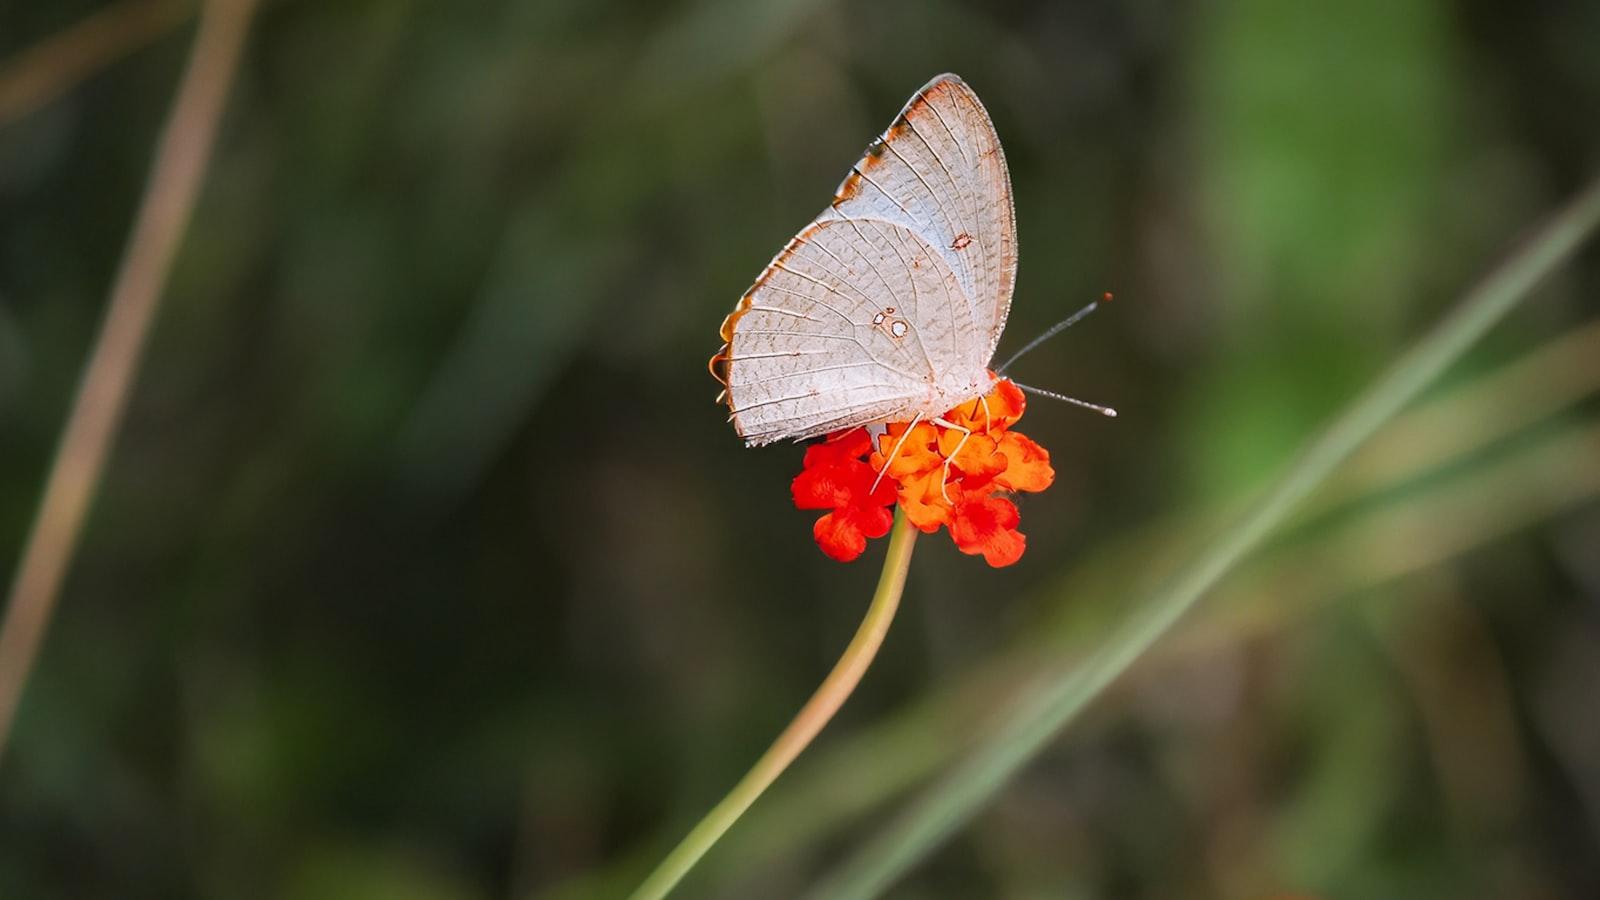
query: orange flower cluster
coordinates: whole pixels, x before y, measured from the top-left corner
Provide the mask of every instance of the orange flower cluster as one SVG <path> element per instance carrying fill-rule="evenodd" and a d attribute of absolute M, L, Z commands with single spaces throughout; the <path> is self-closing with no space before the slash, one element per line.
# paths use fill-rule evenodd
<path fill-rule="evenodd" d="M 898 502 L 913 525 L 929 534 L 945 526 L 961 552 L 983 556 L 992 567 L 1016 563 L 1026 546 L 1016 506 L 1003 494 L 1046 489 L 1055 478 L 1046 449 L 1010 428 L 1024 413 L 1025 395 L 1009 380 L 997 379 L 991 393 L 950 410 L 941 419 L 968 431 L 927 422 L 890 424 L 875 442 L 865 427 L 837 433 L 807 449 L 802 472 L 792 483 L 793 498 L 799 509 L 829 509 L 814 525 L 814 537 L 825 554 L 839 561 L 853 560 L 864 551 L 867 539 L 886 535 L 893 521 L 889 507 Z"/>

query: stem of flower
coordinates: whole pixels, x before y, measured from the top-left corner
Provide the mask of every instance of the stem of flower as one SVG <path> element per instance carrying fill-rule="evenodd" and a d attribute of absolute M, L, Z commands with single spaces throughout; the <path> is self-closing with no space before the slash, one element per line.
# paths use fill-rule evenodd
<path fill-rule="evenodd" d="M 877 652 L 897 610 L 905 583 L 917 531 L 898 507 L 881 576 L 867 612 L 852 641 L 815 693 L 753 767 L 659 864 L 631 896 L 631 900 L 655 900 L 666 896 L 699 860 L 812 741 L 852 693 Z"/>

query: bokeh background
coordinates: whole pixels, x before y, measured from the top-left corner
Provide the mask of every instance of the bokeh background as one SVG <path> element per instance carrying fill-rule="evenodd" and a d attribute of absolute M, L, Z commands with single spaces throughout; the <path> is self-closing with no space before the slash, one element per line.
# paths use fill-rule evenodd
<path fill-rule="evenodd" d="M 850 566 L 824 559 L 787 495 L 800 447 L 742 448 L 704 370 L 722 317 L 777 248 L 822 208 L 848 166 L 918 85 L 949 69 L 972 83 L 994 116 L 1014 177 L 1022 263 L 1004 354 L 1104 290 L 1118 300 L 1017 366 L 1019 378 L 1119 407 L 1116 421 L 1038 400 L 1023 424 L 1054 455 L 1058 484 L 1022 505 L 1027 555 L 1003 572 L 958 553 L 943 534 L 920 541 L 902 614 L 861 690 L 802 762 L 685 884 L 684 897 L 791 897 L 874 830 L 1005 705 L 1029 647 L 1089 647 L 1145 583 L 1225 526 L 1227 514 L 1537 222 L 1600 168 L 1600 5 L 1582 0 L 1131 3 L 692 2 L 275 0 L 259 11 L 193 226 L 179 256 L 116 449 L 0 771 L 0 896 L 13 897 L 577 898 L 619 896 L 730 786 L 786 722 L 847 642 L 876 579 L 881 545 Z M 1600 260 L 1590 247 L 1380 437 L 1306 513 L 892 894 L 900 898 L 1600 896 Z M 107 9 L 123 17 L 82 78 L 0 122 L 0 570 L 14 568 L 195 28 L 189 2 L 11 0 L 0 4 L 1 82 L 29 49 Z"/>

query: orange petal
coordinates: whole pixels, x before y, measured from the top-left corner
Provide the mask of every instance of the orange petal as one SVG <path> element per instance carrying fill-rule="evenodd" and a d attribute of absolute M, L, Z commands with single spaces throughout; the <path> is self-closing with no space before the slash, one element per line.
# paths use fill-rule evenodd
<path fill-rule="evenodd" d="M 938 431 L 938 454 L 944 458 L 949 458 L 953 455 L 967 433 L 957 430 L 940 427 Z M 974 430 L 973 435 L 979 435 L 982 433 Z"/>
<path fill-rule="evenodd" d="M 1026 404 L 1025 394 L 1009 379 L 1000 379 L 987 397 L 989 415 L 992 421 L 991 431 L 995 428 L 1008 428 L 1022 417 Z"/>
<path fill-rule="evenodd" d="M 985 423 L 991 420 L 992 416 L 985 416 L 984 404 L 985 400 L 980 397 L 949 410 L 943 417 L 945 420 L 975 432 L 985 432 Z"/>
<path fill-rule="evenodd" d="M 899 502 L 911 523 L 926 533 L 932 533 L 949 521 L 951 503 L 944 499 L 941 489 L 943 474 L 942 467 L 908 478 L 900 483 Z"/>
<path fill-rule="evenodd" d="M 1026 404 L 1025 397 L 1019 388 L 1007 379 L 997 379 L 989 392 L 981 398 L 963 404 L 947 412 L 944 417 L 948 421 L 976 432 L 983 432 L 995 436 L 1021 418 Z"/>
<path fill-rule="evenodd" d="M 1005 470 L 994 477 L 998 485 L 1008 490 L 1034 492 L 1043 490 L 1053 483 L 1054 473 L 1047 450 L 1035 442 L 1018 432 L 1006 432 L 998 443 L 998 450 L 1006 462 Z"/>
<path fill-rule="evenodd" d="M 878 450 L 871 456 L 871 464 L 875 471 L 882 469 L 886 456 L 894 454 L 886 475 L 897 480 L 925 472 L 944 463 L 935 447 L 940 430 L 929 423 L 920 422 L 902 442 L 900 437 L 905 434 L 904 424 L 891 425 L 886 433 L 879 437 Z"/>
<path fill-rule="evenodd" d="M 958 431 L 952 435 L 958 440 L 949 442 L 952 452 L 958 444 L 961 451 L 951 458 L 952 466 L 959 471 L 968 488 L 975 488 L 981 483 L 990 481 L 1006 469 L 1007 457 L 997 452 L 997 444 L 992 438 L 980 433 L 971 434 L 964 443 L 959 440 L 962 436 Z"/>

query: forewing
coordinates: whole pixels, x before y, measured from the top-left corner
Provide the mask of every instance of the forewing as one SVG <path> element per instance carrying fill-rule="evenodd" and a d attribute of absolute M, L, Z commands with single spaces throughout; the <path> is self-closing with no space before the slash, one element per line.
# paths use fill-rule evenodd
<path fill-rule="evenodd" d="M 965 368 L 986 366 L 992 358 L 1008 313 L 1015 281 L 1017 260 L 1014 210 L 1008 172 L 997 134 L 985 109 L 973 91 L 957 75 L 940 75 L 915 94 L 886 131 L 875 140 L 838 189 L 832 208 L 842 217 L 853 220 L 876 219 L 905 226 L 926 242 L 953 271 L 968 303 L 964 323 L 972 329 L 961 333 Z"/>

